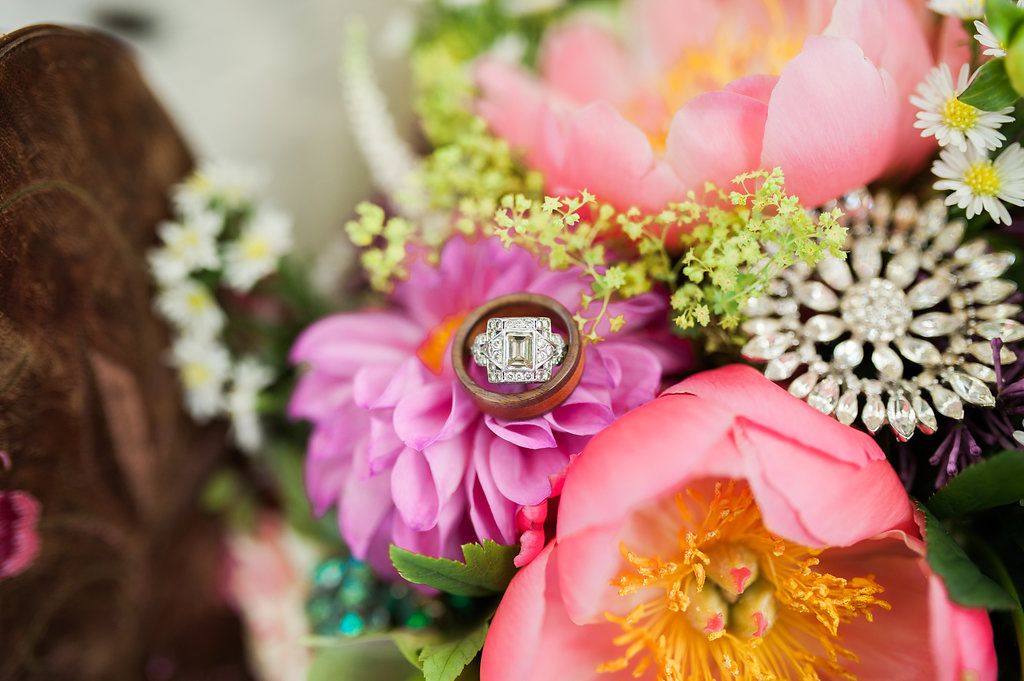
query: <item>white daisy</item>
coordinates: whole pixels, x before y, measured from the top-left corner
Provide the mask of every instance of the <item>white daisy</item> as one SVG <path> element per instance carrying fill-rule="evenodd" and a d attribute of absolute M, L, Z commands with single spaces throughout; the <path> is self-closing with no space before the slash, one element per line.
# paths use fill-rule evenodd
<path fill-rule="evenodd" d="M 946 205 L 954 204 L 965 209 L 968 219 L 986 210 L 995 222 L 1010 224 L 1010 216 L 1003 202 L 1019 206 L 1024 205 L 1024 152 L 1019 143 L 1012 143 L 996 159 L 990 160 L 984 152 L 972 147 L 965 152 L 952 148 L 943 149 L 938 160 L 932 165 L 932 172 L 941 179 L 933 185 L 936 190 L 953 190 L 945 200 Z"/>
<path fill-rule="evenodd" d="M 163 286 L 184 278 L 192 272 L 205 269 L 214 270 L 219 268 L 220 262 L 217 250 L 217 237 L 223 226 L 223 219 L 217 214 L 207 211 L 189 215 L 183 222 L 162 222 L 158 228 L 158 233 L 163 243 L 162 247 L 149 253 L 149 262 L 155 279 Z"/>
<path fill-rule="evenodd" d="M 186 334 L 194 337 L 211 339 L 219 333 L 223 327 L 226 319 L 223 311 L 210 291 L 205 285 L 191 278 L 186 278 L 168 286 L 160 291 L 156 298 L 155 307 L 162 316 Z"/>
<path fill-rule="evenodd" d="M 225 210 L 240 210 L 253 202 L 253 197 L 262 191 L 266 183 L 265 172 L 242 165 L 220 161 L 204 161 L 198 169 L 184 182 L 176 186 L 172 191 L 172 198 L 176 207 L 185 214 L 192 214 L 210 209 L 213 205 Z"/>
<path fill-rule="evenodd" d="M 252 454 L 258 451 L 263 441 L 263 433 L 257 409 L 258 395 L 273 382 L 274 376 L 273 370 L 250 357 L 240 360 L 234 369 L 231 389 L 227 393 L 226 409 L 232 420 L 232 429 L 234 440 L 242 451 Z"/>
<path fill-rule="evenodd" d="M 178 370 L 181 383 L 185 393 L 185 404 L 188 411 L 196 420 L 204 421 L 220 413 L 224 405 L 224 386 L 231 369 L 231 361 L 229 353 L 223 345 L 216 341 L 187 336 L 178 339 L 174 344 L 171 351 L 171 362 Z"/>
<path fill-rule="evenodd" d="M 983 55 L 997 57 L 1006 57 L 1006 46 L 1002 44 L 994 34 L 987 24 L 980 20 L 975 20 L 974 25 L 977 31 L 974 37 L 983 47 L 988 48 L 983 51 Z"/>
<path fill-rule="evenodd" d="M 287 214 L 273 210 L 261 210 L 243 227 L 237 240 L 227 245 L 224 252 L 225 278 L 227 285 L 240 292 L 247 292 L 258 280 L 276 271 L 278 260 L 292 247 L 291 220 Z"/>
<path fill-rule="evenodd" d="M 928 4 L 928 8 L 939 14 L 958 17 L 962 19 L 979 19 L 984 17 L 985 9 L 985 0 L 929 0 Z"/>
<path fill-rule="evenodd" d="M 994 112 L 981 110 L 960 101 L 957 97 L 968 88 L 970 80 L 970 70 L 967 64 L 963 65 L 955 85 L 948 66 L 944 63 L 932 69 L 918 88 L 918 95 L 910 96 L 911 103 L 920 109 L 913 127 L 922 128 L 922 137 L 935 136 L 940 146 L 952 145 L 965 152 L 969 143 L 980 149 L 996 150 L 1006 138 L 998 130 L 1001 124 L 1014 120 L 1008 114 L 1014 110 L 1011 106 Z"/>

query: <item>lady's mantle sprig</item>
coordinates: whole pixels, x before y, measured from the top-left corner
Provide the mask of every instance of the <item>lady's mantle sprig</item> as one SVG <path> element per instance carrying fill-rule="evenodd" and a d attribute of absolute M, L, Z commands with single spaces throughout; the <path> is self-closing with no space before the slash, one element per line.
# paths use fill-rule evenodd
<path fill-rule="evenodd" d="M 262 439 L 257 409 L 258 395 L 276 379 L 275 372 L 251 356 L 235 356 L 224 339 L 232 332 L 230 320 L 217 296 L 246 296 L 258 282 L 277 272 L 280 258 L 290 250 L 292 241 L 290 217 L 255 200 L 262 184 L 258 175 L 244 168 L 225 164 L 207 163 L 172 191 L 175 218 L 158 226 L 161 245 L 149 254 L 150 267 L 157 286 L 154 307 L 175 331 L 169 361 L 178 371 L 187 410 L 199 422 L 223 415 L 231 417 L 233 437 L 240 448 L 251 453 L 259 449 Z"/>

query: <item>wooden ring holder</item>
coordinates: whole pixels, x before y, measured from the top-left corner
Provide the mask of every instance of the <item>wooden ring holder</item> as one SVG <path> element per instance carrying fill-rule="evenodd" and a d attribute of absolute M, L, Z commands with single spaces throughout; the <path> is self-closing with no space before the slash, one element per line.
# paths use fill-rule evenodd
<path fill-rule="evenodd" d="M 457 378 L 483 413 L 510 420 L 523 420 L 542 415 L 554 409 L 565 401 L 580 382 L 584 366 L 584 351 L 578 326 L 568 310 L 552 298 L 536 293 L 517 293 L 496 298 L 476 308 L 469 313 L 456 332 L 452 346 L 452 362 Z M 468 373 L 467 364 L 472 339 L 485 331 L 488 319 L 498 317 L 526 317 L 546 317 L 568 334 L 567 353 L 557 372 L 550 380 L 535 388 L 519 393 L 508 394 L 491 391 L 479 385 Z"/>

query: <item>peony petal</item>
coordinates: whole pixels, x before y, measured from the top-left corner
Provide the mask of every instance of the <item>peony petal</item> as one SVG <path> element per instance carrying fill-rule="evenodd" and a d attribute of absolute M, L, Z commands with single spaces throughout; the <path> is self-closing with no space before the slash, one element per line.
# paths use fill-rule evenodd
<path fill-rule="evenodd" d="M 557 533 L 567 560 L 579 568 L 563 581 L 562 587 L 567 609 L 574 621 L 582 624 L 601 620 L 607 601 L 616 592 L 607 588 L 610 581 L 619 574 L 622 560 L 617 548 L 626 528 L 623 523 L 633 509 L 679 491 L 695 476 L 726 478 L 743 478 L 742 460 L 731 441 L 730 431 L 735 420 L 731 412 L 690 396 L 672 395 L 660 398 L 620 418 L 592 439 L 567 475 L 559 506 Z M 631 453 L 643 452 L 644 465 L 638 465 Z"/>
<path fill-rule="evenodd" d="M 939 576 L 929 575 L 929 619 L 932 651 L 936 658 L 936 666 L 940 672 L 933 677 L 938 681 L 959 681 L 966 679 L 981 681 L 995 681 L 998 671 L 992 635 L 992 626 L 987 612 L 980 608 L 964 608 L 951 602 Z"/>
<path fill-rule="evenodd" d="M 928 579 L 922 570 L 923 553 L 920 540 L 914 539 L 901 532 L 889 532 L 877 538 L 866 540 L 848 548 L 828 549 L 819 556 L 821 562 L 817 569 L 847 579 L 872 575 L 884 590 L 880 597 L 891 605 L 891 609 L 874 608 L 871 612 L 873 622 L 860 616 L 840 625 L 839 630 L 843 645 L 859 657 L 859 662 L 845 662 L 843 666 L 859 679 L 883 679 L 895 681 L 913 681 L 939 678 L 938 669 L 929 655 L 923 654 L 929 647 Z"/>
<path fill-rule="evenodd" d="M 859 465 L 823 455 L 821 449 L 801 447 L 778 431 L 779 423 L 766 426 L 741 420 L 737 425 L 736 442 L 747 463 L 747 476 L 767 527 L 781 536 L 808 546 L 846 546 L 893 528 L 913 530 L 913 508 L 894 469 L 886 460 L 864 461 Z M 834 450 L 849 450 L 852 437 L 833 440 L 822 440 L 819 444 Z M 785 433 L 793 427 L 792 418 L 786 425 Z M 831 418 L 820 414 L 822 420 Z"/>
<path fill-rule="evenodd" d="M 513 149 L 527 151 L 528 165 L 548 170 L 539 162 L 544 158 L 535 150 L 544 148 L 540 137 L 551 124 L 549 118 L 552 114 L 546 102 L 546 96 L 542 87 L 521 70 L 498 59 L 484 58 L 476 64 L 475 79 L 482 95 L 477 102 L 477 112 L 487 123 L 493 133 L 506 140 Z"/>
<path fill-rule="evenodd" d="M 396 434 L 410 447 L 420 450 L 439 439 L 448 439 L 464 429 L 480 412 L 465 394 L 460 384 L 456 383 L 441 382 L 424 386 L 402 398 L 395 409 L 393 421 Z"/>
<path fill-rule="evenodd" d="M 690 189 L 700 189 L 707 180 L 721 187 L 728 187 L 736 175 L 758 169 L 761 164 L 762 143 L 769 107 L 761 101 L 728 91 L 706 92 L 692 99 L 675 114 L 668 133 L 666 157 L 684 186 Z"/>
<path fill-rule="evenodd" d="M 628 56 L 621 43 L 615 40 L 604 27 L 583 19 L 557 27 L 546 33 L 539 57 L 539 69 L 549 87 L 581 103 L 602 100 L 617 105 L 626 101 L 633 95 L 637 79 L 631 68 Z"/>
<path fill-rule="evenodd" d="M 785 175 L 787 191 L 797 195 L 807 206 L 815 206 L 875 179 L 885 170 L 895 147 L 900 100 L 892 77 L 874 67 L 855 43 L 837 38 L 809 36 L 799 54 L 786 65 L 773 91 L 768 110 L 761 161 L 764 168 L 781 167 Z"/>
<path fill-rule="evenodd" d="M 608 621 L 586 627 L 576 626 L 568 617 L 559 597 L 559 549 L 552 543 L 514 577 L 500 603 L 485 640 L 481 665 L 481 679 L 488 681 L 520 681 L 527 678 L 533 681 L 618 681 L 633 678 L 628 669 L 612 673 L 598 673 L 597 666 L 612 659 L 618 652 L 611 642 L 622 630 Z"/>
<path fill-rule="evenodd" d="M 778 80 L 778 76 L 755 74 L 736 79 L 723 87 L 723 91 L 730 92 L 750 98 L 767 105 L 770 100 L 771 94 Z"/>
<path fill-rule="evenodd" d="M 822 418 L 822 414 L 802 401 L 792 397 L 783 389 L 751 367 L 740 365 L 731 365 L 712 371 L 701 372 L 665 390 L 664 394 L 689 394 L 730 409 L 753 422 L 767 427 L 778 426 L 785 436 L 806 447 L 819 450 L 821 454 L 860 465 L 869 460 L 885 460 L 885 455 L 869 435 L 843 425 L 831 418 Z M 843 447 L 835 446 L 843 442 Z"/>
<path fill-rule="evenodd" d="M 573 151 L 566 156 L 561 173 L 550 177 L 548 181 L 575 194 L 586 188 L 600 199 L 626 209 L 636 203 L 642 187 L 642 180 L 654 168 L 656 160 L 649 139 L 639 128 L 625 120 L 612 106 L 604 102 L 596 102 L 570 114 L 566 119 L 565 136 L 567 147 Z"/>

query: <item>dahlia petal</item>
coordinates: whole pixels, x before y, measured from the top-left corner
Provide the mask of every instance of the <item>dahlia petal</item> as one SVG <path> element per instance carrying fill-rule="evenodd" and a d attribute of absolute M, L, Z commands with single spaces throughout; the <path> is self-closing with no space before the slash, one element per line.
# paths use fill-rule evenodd
<path fill-rule="evenodd" d="M 476 407 L 465 394 L 460 384 L 443 382 L 425 385 L 402 398 L 395 408 L 393 421 L 396 433 L 410 447 L 420 450 L 439 439 L 447 439 L 464 429 L 479 412 Z"/>
<path fill-rule="evenodd" d="M 403 316 L 393 312 L 363 312 L 334 315 L 321 320 L 308 327 L 297 339 L 290 353 L 290 359 L 294 364 L 307 363 L 323 371 L 341 376 L 345 376 L 364 366 L 371 364 L 398 364 L 409 356 L 423 339 L 423 330 Z"/>
<path fill-rule="evenodd" d="M 761 101 L 728 91 L 715 91 L 702 94 L 691 100 L 676 113 L 671 124 L 666 141 L 666 158 L 685 187 L 699 190 L 707 180 L 721 187 L 728 187 L 735 176 L 760 168 L 763 136 L 769 107 Z"/>
<path fill-rule="evenodd" d="M 293 419 L 305 418 L 317 423 L 333 417 L 336 411 L 350 404 L 354 389 L 350 382 L 328 373 L 312 370 L 304 373 L 299 379 L 288 405 L 288 416 Z"/>
<path fill-rule="evenodd" d="M 391 496 L 404 524 L 414 530 L 421 531 L 430 529 L 436 525 L 440 508 L 437 490 L 430 468 L 423 453 L 407 446 L 398 456 L 391 474 Z"/>
<path fill-rule="evenodd" d="M 796 195 L 808 206 L 816 206 L 840 195 L 848 190 L 876 179 L 886 169 L 895 146 L 900 103 L 898 91 L 892 77 L 874 67 L 855 43 L 837 38 L 809 36 L 799 54 L 785 66 L 773 91 L 765 124 L 761 164 L 765 168 L 781 167 L 785 175 L 787 191 Z"/>
<path fill-rule="evenodd" d="M 501 439 L 514 445 L 528 449 L 540 449 L 555 446 L 556 442 L 551 428 L 551 424 L 541 417 L 520 421 L 511 421 L 486 415 L 484 420 L 489 430 Z"/>
<path fill-rule="evenodd" d="M 426 447 L 423 451 L 423 455 L 429 466 L 440 505 L 446 504 L 459 487 L 463 480 L 472 444 L 471 439 L 467 433 L 463 433 L 455 437 L 445 440 L 439 440 Z"/>
<path fill-rule="evenodd" d="M 559 597 L 559 560 L 557 547 L 553 542 L 515 576 L 499 606 L 484 644 L 481 666 L 481 678 L 494 681 L 530 679 L 536 681 L 572 679 L 576 681 L 617 681 L 633 678 L 627 669 L 612 673 L 598 673 L 595 668 L 617 653 L 609 642 L 622 632 L 617 625 L 607 622 L 584 628 L 576 626 L 568 617 Z"/>
<path fill-rule="evenodd" d="M 612 393 L 612 409 L 616 414 L 621 414 L 653 399 L 657 394 L 661 380 L 662 366 L 656 355 L 645 348 L 632 344 L 609 342 L 602 343 L 601 354 L 611 377 Z"/>
<path fill-rule="evenodd" d="M 394 431 L 391 414 L 371 413 L 369 421 L 369 430 L 365 455 L 367 471 L 369 476 L 375 476 L 392 466 L 400 453 L 406 447 Z"/>
<path fill-rule="evenodd" d="M 611 408 L 606 404 L 594 401 L 582 401 L 575 403 L 564 403 L 548 414 L 544 415 L 544 419 L 559 431 L 579 435 L 592 435 L 604 428 L 614 420 L 615 416 Z"/>
<path fill-rule="evenodd" d="M 470 503 L 470 515 L 474 528 L 481 539 L 492 539 L 499 543 L 509 545 L 514 544 L 517 538 L 515 514 L 518 505 L 506 498 L 499 490 L 490 468 L 491 447 L 503 447 L 489 435 L 485 427 L 477 428 L 474 440 L 470 470 L 467 474 L 467 480 L 471 492 Z"/>
<path fill-rule="evenodd" d="M 391 500 L 391 483 L 389 476 L 381 475 L 364 479 L 353 470 L 347 478 L 338 503 L 338 520 L 342 536 L 355 557 L 363 560 L 367 558 L 371 543 L 393 508 Z"/>
<path fill-rule="evenodd" d="M 603 100 L 613 104 L 618 104 L 627 100 L 634 91 L 636 79 L 623 46 L 602 27 L 585 20 L 578 20 L 547 32 L 539 57 L 539 69 L 548 86 L 582 103 L 598 100 Z"/>
<path fill-rule="evenodd" d="M 306 490 L 312 505 L 314 514 L 320 516 L 336 503 L 347 477 L 360 425 L 361 414 L 353 410 L 334 421 L 326 423 L 315 428 L 309 440 L 305 469 Z"/>
<path fill-rule="evenodd" d="M 403 396 L 423 385 L 428 379 L 428 370 L 418 358 L 414 356 L 408 358 L 397 368 L 389 365 L 364 367 L 356 372 L 352 380 L 352 398 L 359 407 L 367 409 L 393 408 Z"/>
<path fill-rule="evenodd" d="M 564 468 L 568 462 L 568 455 L 556 448 L 542 449 L 532 451 L 510 450 L 507 445 L 502 445 L 495 441 L 490 450 L 489 469 L 498 490 L 503 496 L 518 505 L 530 505 L 537 504 L 550 496 L 552 492 L 550 477 Z"/>

